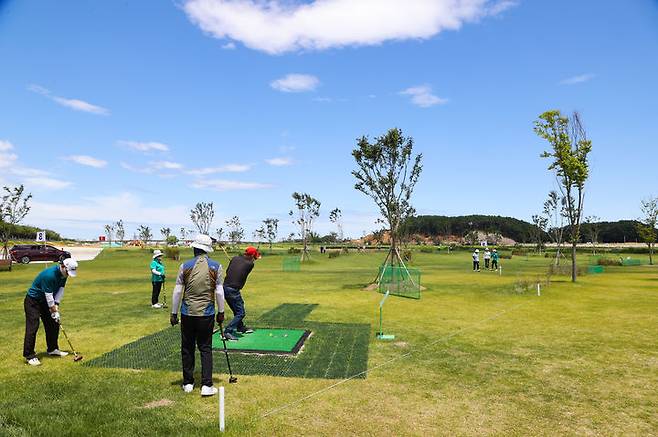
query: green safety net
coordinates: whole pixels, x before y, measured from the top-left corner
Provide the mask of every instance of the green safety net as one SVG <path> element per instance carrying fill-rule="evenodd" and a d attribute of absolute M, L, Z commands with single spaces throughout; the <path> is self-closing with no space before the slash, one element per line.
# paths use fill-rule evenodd
<path fill-rule="evenodd" d="M 625 266 L 640 266 L 641 264 L 641 260 L 639 259 L 626 258 L 622 260 L 622 265 Z"/>
<path fill-rule="evenodd" d="M 300 258 L 298 257 L 285 257 L 282 264 L 282 268 L 284 272 L 296 272 L 300 271 L 301 264 L 300 262 Z"/>
<path fill-rule="evenodd" d="M 604 267 L 599 265 L 592 265 L 588 266 L 588 273 L 592 274 L 603 273 L 604 271 Z"/>
<path fill-rule="evenodd" d="M 387 290 L 392 295 L 417 299 L 421 298 L 421 273 L 419 269 L 409 268 L 402 266 L 384 265 L 379 268 L 379 293 L 386 293 Z"/>

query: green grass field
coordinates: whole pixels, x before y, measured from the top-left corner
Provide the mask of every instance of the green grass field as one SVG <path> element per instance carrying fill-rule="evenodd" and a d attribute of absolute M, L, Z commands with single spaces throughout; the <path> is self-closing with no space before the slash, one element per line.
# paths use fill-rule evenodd
<path fill-rule="evenodd" d="M 364 361 L 367 371 L 355 379 L 342 347 L 362 330 L 348 331 L 333 341 L 331 355 L 312 335 L 299 356 L 286 363 L 293 369 L 297 359 L 307 359 L 301 367 L 316 369 L 321 360 L 328 371 L 290 377 L 238 371 L 239 383 L 228 386 L 222 354 L 215 356 L 215 382 L 226 386 L 227 435 L 611 435 L 658 435 L 658 267 L 606 267 L 606 273 L 583 276 L 575 286 L 564 277 L 554 277 L 538 298 L 533 283 L 543 278 L 549 259 L 531 256 L 502 260 L 503 276 L 490 272 L 472 273 L 469 253 L 414 253 L 413 267 L 421 269 L 424 290 L 420 300 L 390 297 L 385 305 L 385 332 L 397 335 L 395 341 L 377 341 L 379 292 L 361 290 L 374 278 L 386 252 L 325 257 L 318 254 L 298 272 L 282 272 L 282 256 L 265 256 L 256 266 L 244 292 L 248 322 L 276 321 L 276 308 L 301 308 L 298 319 L 311 326 L 363 326 L 369 329 Z M 180 391 L 181 371 L 151 363 L 131 367 L 95 366 L 92 361 L 144 337 L 170 331 L 159 350 L 169 348 L 176 353 L 176 331 L 168 325 L 168 311 L 150 309 L 149 251 L 114 249 L 103 252 L 95 261 L 81 262 L 78 278 L 70 279 L 62 307 L 62 323 L 85 360 L 43 358 L 39 369 L 27 366 L 21 356 L 24 322 L 22 302 L 27 288 L 43 265 L 16 266 L 13 272 L 0 272 L 0 388 L 0 435 L 217 435 L 217 398 L 201 398 L 197 390 L 190 396 Z M 36 351 L 45 352 L 43 328 L 39 330 Z M 167 260 L 168 275 L 172 280 L 178 263 Z M 59 346 L 69 350 L 62 335 Z M 167 300 L 171 299 L 171 285 L 167 285 Z M 222 252 L 215 257 L 225 264 Z"/>

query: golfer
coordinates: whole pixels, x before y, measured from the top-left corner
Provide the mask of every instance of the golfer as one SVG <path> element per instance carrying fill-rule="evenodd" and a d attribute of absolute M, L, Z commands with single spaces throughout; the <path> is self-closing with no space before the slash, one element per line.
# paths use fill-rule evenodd
<path fill-rule="evenodd" d="M 489 269 L 490 260 L 491 258 L 491 254 L 488 247 L 485 250 L 484 257 L 485 265 L 485 269 Z"/>
<path fill-rule="evenodd" d="M 217 389 L 213 387 L 212 374 L 213 363 L 212 352 L 212 339 L 215 315 L 215 301 L 217 305 L 216 321 L 221 324 L 224 319 L 224 296 L 221 275 L 221 265 L 207 256 L 213 252 L 212 239 L 207 235 L 199 234 L 191 245 L 194 251 L 194 258 L 180 265 L 172 298 L 172 310 L 170 321 L 172 326 L 178 324 L 178 310 L 180 305 L 181 315 L 181 351 L 183 374 L 183 390 L 187 393 L 191 393 L 194 389 L 195 345 L 197 346 L 201 356 L 202 396 L 211 396 L 217 394 Z"/>
<path fill-rule="evenodd" d="M 58 345 L 59 326 L 60 320 L 59 306 L 61 302 L 68 277 L 76 277 L 78 264 L 73 258 L 67 258 L 56 265 L 48 268 L 39 273 L 28 290 L 24 302 L 24 308 L 26 321 L 23 354 L 29 365 L 37 366 L 41 364 L 35 353 L 36 336 L 39 328 L 39 320 L 43 321 L 47 346 L 47 354 L 51 356 L 62 357 L 69 354 L 59 350 Z"/>
<path fill-rule="evenodd" d="M 233 313 L 233 318 L 226 327 L 223 334 L 225 339 L 234 341 L 238 340 L 237 333 L 246 334 L 252 333 L 254 330 L 246 326 L 243 321 L 246 314 L 244 305 L 244 301 L 241 295 L 241 290 L 245 286 L 247 278 L 254 266 L 255 260 L 260 259 L 261 255 L 256 248 L 250 246 L 246 248 L 244 255 L 234 257 L 230 260 L 224 283 L 224 295 L 227 303 Z"/>
<path fill-rule="evenodd" d="M 152 308 L 158 309 L 162 308 L 162 304 L 159 303 L 159 298 L 165 279 L 165 267 L 162 261 L 162 257 L 163 253 L 159 250 L 156 249 L 153 254 L 150 266 L 152 287 L 152 295 L 151 304 Z"/>
<path fill-rule="evenodd" d="M 472 254 L 473 262 L 473 271 L 480 271 L 479 254 L 479 249 L 475 249 L 474 253 Z"/>
<path fill-rule="evenodd" d="M 493 249 L 492 258 L 491 270 L 497 270 L 498 268 L 499 254 L 498 254 L 496 249 Z"/>

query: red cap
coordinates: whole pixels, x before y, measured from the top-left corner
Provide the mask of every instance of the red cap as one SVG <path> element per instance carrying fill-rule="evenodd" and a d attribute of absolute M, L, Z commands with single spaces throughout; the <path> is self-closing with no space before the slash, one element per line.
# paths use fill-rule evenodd
<path fill-rule="evenodd" d="M 254 257 L 256 259 L 260 259 L 261 257 L 261 255 L 255 247 L 251 246 L 248 246 L 245 251 L 245 255 Z"/>

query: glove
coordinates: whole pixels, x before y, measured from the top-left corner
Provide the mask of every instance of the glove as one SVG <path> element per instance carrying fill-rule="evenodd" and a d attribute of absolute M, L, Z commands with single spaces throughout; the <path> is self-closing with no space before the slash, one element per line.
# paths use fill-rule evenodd
<path fill-rule="evenodd" d="M 170 322 L 173 327 L 179 323 L 178 316 L 177 314 L 171 314 L 170 318 Z"/>
<path fill-rule="evenodd" d="M 60 324 L 60 314 L 58 311 L 54 311 L 56 312 L 51 313 L 51 318 L 56 322 L 54 323 Z"/>
<path fill-rule="evenodd" d="M 216 320 L 218 324 L 224 323 L 223 322 L 225 318 L 223 312 L 218 312 L 216 316 Z"/>

